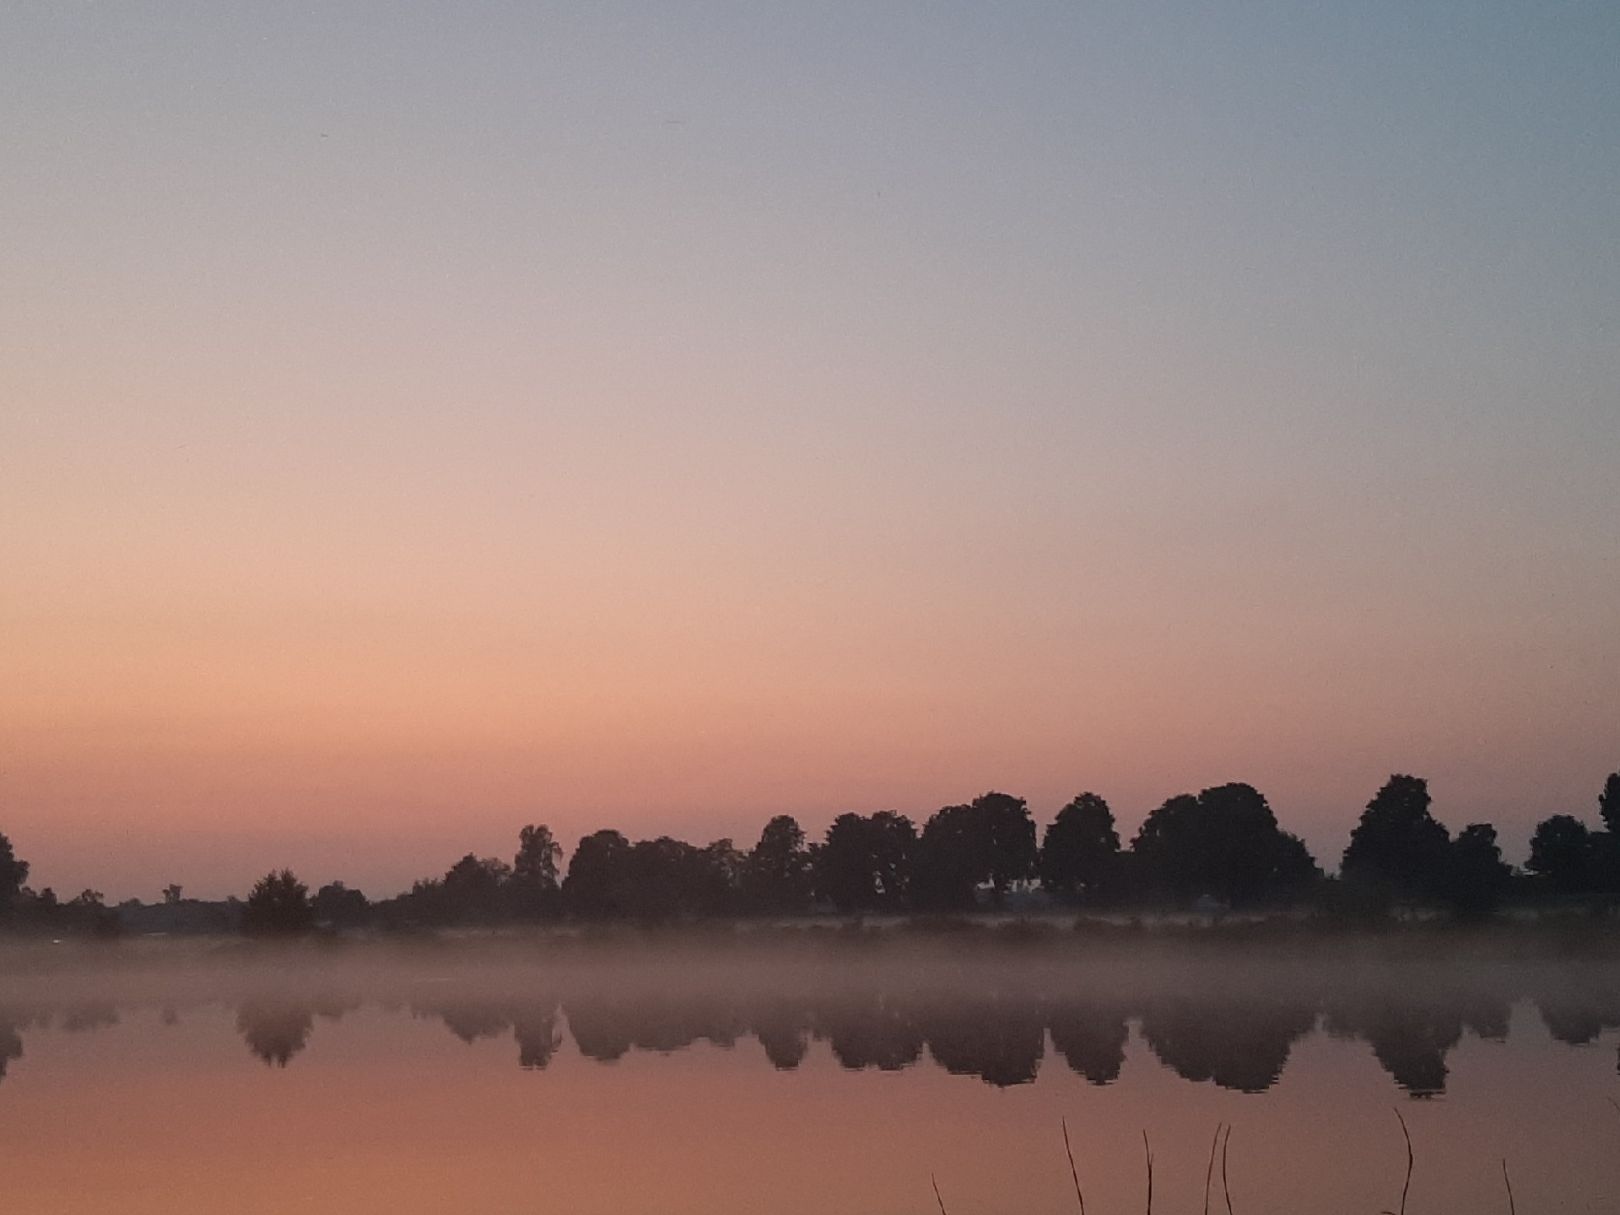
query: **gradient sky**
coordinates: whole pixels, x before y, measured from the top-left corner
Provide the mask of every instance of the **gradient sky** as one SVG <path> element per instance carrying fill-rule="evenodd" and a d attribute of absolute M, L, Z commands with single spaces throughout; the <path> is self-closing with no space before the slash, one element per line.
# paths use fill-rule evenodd
<path fill-rule="evenodd" d="M 272 863 L 386 893 L 470 850 L 510 855 L 520 823 L 546 820 L 567 843 L 594 827 L 751 841 L 767 814 L 790 810 L 815 832 L 842 809 L 928 811 L 996 787 L 1027 795 L 1040 821 L 1082 788 L 1107 795 L 1127 832 L 1170 793 L 1248 779 L 1331 866 L 1359 809 L 1391 770 L 1428 775 L 1443 821 L 1495 820 L 1516 860 L 1533 821 L 1557 810 L 1587 815 L 1620 750 L 1620 7 L 1610 3 L 1084 4 L 246 4 L 8 3 L 0 20 L 0 822 L 45 885 L 151 898 L 169 880 L 205 895 L 238 891 Z"/>

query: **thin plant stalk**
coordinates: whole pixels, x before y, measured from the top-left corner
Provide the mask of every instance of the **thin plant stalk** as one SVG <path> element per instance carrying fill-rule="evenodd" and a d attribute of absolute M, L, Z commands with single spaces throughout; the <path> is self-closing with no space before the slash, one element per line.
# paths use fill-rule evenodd
<path fill-rule="evenodd" d="M 1502 1174 L 1509 1205 L 1509 1215 L 1516 1215 L 1516 1209 L 1513 1192 L 1506 1159 L 1504 1157 L 1501 1162 Z"/>
<path fill-rule="evenodd" d="M 1061 1122 L 1065 1148 L 1071 1170 L 1071 1174 L 1078 1202 L 1080 1215 L 1085 1215 L 1085 1202 L 1078 1175 L 1065 1118 Z"/>
<path fill-rule="evenodd" d="M 1206 1176 L 1204 1190 L 1203 1215 L 1209 1215 L 1209 1204 L 1213 1171 L 1217 1149 L 1224 1124 L 1218 1122 L 1212 1142 L 1206 1170 Z"/>
<path fill-rule="evenodd" d="M 1146 1130 L 1144 1129 L 1143 1138 L 1146 1161 L 1147 1181 L 1146 1209 L 1147 1215 L 1152 1215 L 1153 1195 L 1153 1168 L 1154 1158 Z"/>
<path fill-rule="evenodd" d="M 1407 1155 L 1407 1164 L 1400 1205 L 1398 1212 L 1385 1211 L 1381 1215 L 1405 1215 L 1406 1204 L 1414 1165 L 1414 1155 L 1409 1131 L 1400 1110 L 1396 1107 L 1395 1112 L 1399 1121 L 1405 1139 Z"/>
<path fill-rule="evenodd" d="M 941 1215 L 948 1215 L 946 1208 L 937 1183 L 937 1180 L 932 1173 L 930 1179 L 939 1209 Z"/>
<path fill-rule="evenodd" d="M 1227 1215 L 1233 1215 L 1233 1206 L 1230 1191 L 1228 1176 L 1228 1150 L 1232 1128 L 1231 1124 L 1227 1124 L 1225 1135 L 1222 1142 L 1221 1155 L 1222 1185 Z"/>

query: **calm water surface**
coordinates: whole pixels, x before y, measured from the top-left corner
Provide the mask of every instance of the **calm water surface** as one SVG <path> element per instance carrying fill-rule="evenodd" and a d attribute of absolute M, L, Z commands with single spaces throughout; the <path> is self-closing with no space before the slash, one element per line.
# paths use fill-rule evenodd
<path fill-rule="evenodd" d="M 869 958 L 787 966 L 737 959 L 616 961 L 595 965 L 450 968 L 431 960 L 395 970 L 327 964 L 218 972 L 48 976 L 7 982 L 0 1000 L 0 1131 L 8 1209 L 35 1212 L 794 1212 L 935 1212 L 934 1179 L 951 1214 L 1076 1210 L 1059 1121 L 1066 1118 L 1090 1212 L 1141 1212 L 1145 1201 L 1144 1129 L 1154 1154 L 1154 1210 L 1200 1212 L 1213 1130 L 1232 1124 L 1227 1173 L 1235 1212 L 1374 1212 L 1398 1206 L 1406 1160 L 1397 1109 L 1409 1125 L 1416 1155 L 1408 1212 L 1507 1211 L 1501 1161 L 1507 1159 L 1519 1211 L 1620 1211 L 1620 970 L 1568 965 L 1140 964 L 958 961 L 945 955 L 918 963 Z M 1216 1164 L 1214 1208 L 1225 1210 Z"/>

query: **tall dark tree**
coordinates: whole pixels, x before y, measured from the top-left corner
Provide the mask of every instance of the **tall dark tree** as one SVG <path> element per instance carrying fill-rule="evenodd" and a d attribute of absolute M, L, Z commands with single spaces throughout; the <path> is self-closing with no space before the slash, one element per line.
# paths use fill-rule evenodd
<path fill-rule="evenodd" d="M 790 815 L 776 815 L 765 825 L 759 841 L 747 856 L 743 880 L 745 903 L 750 910 L 773 914 L 790 914 L 805 910 L 811 895 L 811 857 L 802 828 Z"/>
<path fill-rule="evenodd" d="M 1135 880 L 1160 887 L 1176 895 L 1211 893 L 1198 888 L 1203 880 L 1203 860 L 1198 853 L 1201 834 L 1199 798 L 1192 794 L 1179 794 L 1171 797 L 1147 815 L 1129 846 Z"/>
<path fill-rule="evenodd" d="M 876 882 L 868 821 L 857 813 L 845 813 L 836 817 L 828 829 L 823 843 L 817 854 L 814 880 L 817 894 L 831 902 L 841 913 L 869 909 L 874 903 Z"/>
<path fill-rule="evenodd" d="M 1613 835 L 1620 836 L 1620 770 L 1608 776 L 1598 800 L 1600 816 L 1606 830 Z"/>
<path fill-rule="evenodd" d="M 925 822 L 914 852 L 910 895 L 914 906 L 923 910 L 970 910 L 976 905 L 976 887 L 988 877 L 987 835 L 983 818 L 971 804 L 942 807 Z"/>
<path fill-rule="evenodd" d="M 485 924 L 495 922 L 503 916 L 507 884 L 511 876 L 511 867 L 497 858 L 489 857 L 481 858 L 469 853 L 455 863 L 446 873 L 440 884 L 440 895 L 446 912 L 451 922 Z"/>
<path fill-rule="evenodd" d="M 1085 791 L 1060 810 L 1043 837 L 1039 860 L 1039 872 L 1043 888 L 1057 895 L 1096 897 L 1106 890 L 1117 869 L 1120 851 L 1120 842 L 1111 809 L 1103 797 Z"/>
<path fill-rule="evenodd" d="M 369 919 L 372 905 L 362 892 L 348 887 L 342 881 L 334 881 L 320 888 L 311 901 L 312 914 L 317 922 L 339 928 L 358 927 Z"/>
<path fill-rule="evenodd" d="M 841 912 L 865 911 L 898 906 L 908 893 L 912 855 L 916 842 L 915 828 L 905 816 L 884 810 L 868 817 L 850 813 L 838 816 L 830 827 L 813 863 L 816 894 L 832 902 Z"/>
<path fill-rule="evenodd" d="M 1209 894 L 1237 906 L 1297 896 L 1319 877 L 1319 870 L 1300 839 L 1282 831 L 1264 796 L 1248 784 L 1234 783 L 1203 790 L 1196 798 L 1186 794 L 1170 799 L 1147 817 L 1132 844 L 1133 858 L 1143 879 L 1181 899 Z"/>
<path fill-rule="evenodd" d="M 511 911 L 523 919 L 540 919 L 556 913 L 560 906 L 559 866 L 563 850 L 547 825 L 527 825 L 520 830 L 518 851 L 515 858 L 509 883 Z"/>
<path fill-rule="evenodd" d="M 630 849 L 629 841 L 617 830 L 599 830 L 581 839 L 572 856 L 562 887 L 564 905 L 570 914 L 587 918 L 611 915 L 618 911 L 617 896 L 623 885 L 624 864 Z"/>
<path fill-rule="evenodd" d="M 986 879 L 990 885 L 993 902 L 999 907 L 1012 884 L 1034 877 L 1037 860 L 1036 828 L 1024 799 L 993 790 L 973 800 L 972 807 L 984 836 L 986 857 Z"/>
<path fill-rule="evenodd" d="M 1572 816 L 1561 814 L 1552 816 L 1538 824 L 1533 834 L 1527 869 L 1541 876 L 1555 889 L 1563 893 L 1579 893 L 1590 889 L 1593 881 L 1594 848 L 1591 834 L 1585 824 Z"/>
<path fill-rule="evenodd" d="M 1443 895 L 1448 869 L 1450 839 L 1446 828 L 1432 816 L 1426 780 L 1408 775 L 1392 775 L 1370 802 L 1353 832 L 1340 867 L 1345 880 L 1386 890 L 1397 897 L 1420 898 Z"/>
<path fill-rule="evenodd" d="M 1476 823 L 1464 827 L 1451 844 L 1447 881 L 1447 897 L 1460 917 L 1474 919 L 1488 917 L 1497 909 L 1510 878 L 1510 868 L 1502 859 L 1495 829 L 1490 824 Z"/>
<path fill-rule="evenodd" d="M 914 854 L 912 895 L 916 905 L 941 909 L 972 908 L 977 886 L 989 884 L 992 900 L 999 906 L 1012 883 L 1032 876 L 1036 862 L 1035 826 L 1023 799 L 992 791 L 968 804 L 944 807 L 926 821 Z"/>
<path fill-rule="evenodd" d="M 1620 771 L 1608 775 L 1598 800 L 1600 817 L 1605 829 L 1593 835 L 1594 884 L 1602 891 L 1611 895 L 1620 893 Z"/>
<path fill-rule="evenodd" d="M 680 840 L 665 836 L 631 843 L 612 863 L 609 881 L 611 914 L 621 914 L 653 923 L 693 916 L 725 915 L 735 913 L 744 857 L 726 838 L 701 848 Z"/>
<path fill-rule="evenodd" d="M 645 921 L 662 921 L 678 917 L 692 902 L 695 882 L 700 862 L 692 845 L 666 836 L 634 842 L 625 853 L 613 886 L 613 902 L 618 912 Z"/>
<path fill-rule="evenodd" d="M 735 915 L 740 909 L 748 856 L 736 847 L 730 838 L 722 838 L 694 851 L 691 889 L 685 899 L 686 910 L 697 915 L 720 917 Z"/>
<path fill-rule="evenodd" d="M 911 820 L 901 813 L 880 810 L 869 817 L 868 822 L 875 871 L 878 906 L 892 908 L 900 907 L 908 896 L 911 871 L 911 859 L 916 846 L 917 832 Z"/>
<path fill-rule="evenodd" d="M 292 935 L 310 930 L 314 923 L 314 915 L 310 904 L 308 888 L 287 868 L 268 874 L 255 884 L 243 907 L 242 928 L 244 932 L 255 935 Z"/>
<path fill-rule="evenodd" d="M 18 902 L 22 888 L 28 877 L 29 865 L 16 857 L 12 844 L 5 835 L 0 834 L 0 918 L 4 917 Z"/>

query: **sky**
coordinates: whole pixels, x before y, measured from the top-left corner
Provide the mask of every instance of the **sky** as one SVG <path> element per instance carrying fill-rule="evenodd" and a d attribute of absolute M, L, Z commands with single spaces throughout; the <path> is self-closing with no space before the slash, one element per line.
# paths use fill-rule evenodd
<path fill-rule="evenodd" d="M 548 822 L 567 845 L 594 828 L 750 843 L 769 814 L 793 812 L 814 835 L 842 810 L 928 812 L 993 788 L 1024 795 L 1041 823 L 1081 789 L 1107 796 L 1126 836 L 1170 794 L 1248 780 L 1331 869 L 1361 808 L 1391 771 L 1428 776 L 1442 822 L 1494 821 L 1515 861 L 1541 816 L 1586 816 L 1620 749 L 1620 5 L 1592 2 L 1357 3 L 253 4 L 15 3 L 0 8 L 0 820 L 41 886 L 152 898 L 171 880 L 202 896 L 239 892 L 272 864 L 388 894 L 472 851 L 510 856 L 522 823 Z"/>

